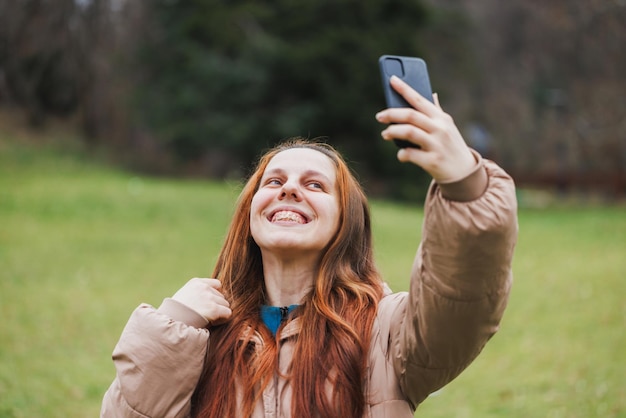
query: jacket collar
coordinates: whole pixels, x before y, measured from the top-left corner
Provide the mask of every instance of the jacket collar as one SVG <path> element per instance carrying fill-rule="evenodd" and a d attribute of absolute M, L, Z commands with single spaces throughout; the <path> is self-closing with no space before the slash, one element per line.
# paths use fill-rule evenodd
<path fill-rule="evenodd" d="M 280 330 L 279 339 L 281 342 L 294 336 L 300 333 L 302 321 L 300 315 L 285 324 L 284 327 Z"/>
<path fill-rule="evenodd" d="M 279 332 L 279 340 L 282 344 L 282 342 L 299 334 L 302 328 L 302 324 L 301 317 L 296 317 L 291 320 L 285 324 Z M 250 332 L 254 333 L 250 339 L 250 342 L 254 344 L 257 349 L 261 347 L 266 343 L 262 336 L 257 330 L 253 330 L 252 326 L 248 325 L 245 332 L 240 338 L 240 340 L 244 340 L 246 335 Z"/>

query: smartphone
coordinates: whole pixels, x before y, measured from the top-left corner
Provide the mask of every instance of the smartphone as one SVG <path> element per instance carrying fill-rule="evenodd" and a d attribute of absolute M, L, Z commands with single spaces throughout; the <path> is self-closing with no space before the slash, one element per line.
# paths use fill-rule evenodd
<path fill-rule="evenodd" d="M 384 96 L 386 101 L 387 107 L 411 107 L 410 104 L 391 87 L 389 80 L 392 75 L 396 75 L 423 96 L 433 103 L 432 92 L 426 63 L 422 58 L 391 55 L 384 55 L 379 58 L 379 67 L 382 80 Z M 400 148 L 409 147 L 419 148 L 418 146 L 405 140 L 394 139 L 394 143 Z"/>

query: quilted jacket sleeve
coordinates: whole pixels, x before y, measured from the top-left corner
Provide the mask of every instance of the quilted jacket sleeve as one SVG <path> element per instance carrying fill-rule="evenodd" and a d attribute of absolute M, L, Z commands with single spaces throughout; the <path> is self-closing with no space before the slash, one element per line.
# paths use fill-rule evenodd
<path fill-rule="evenodd" d="M 209 333 L 204 327 L 207 323 L 200 315 L 171 299 L 166 299 L 158 310 L 143 303 L 132 314 L 113 353 L 117 376 L 104 396 L 101 411 L 101 417 L 188 417 L 190 409 L 190 400 L 202 370 Z"/>
<path fill-rule="evenodd" d="M 425 214 L 422 239 L 412 270 L 409 294 L 394 309 L 391 322 L 389 354 L 403 393 L 414 408 L 430 394 L 456 377 L 480 352 L 486 343 L 497 330 L 506 305 L 512 280 L 512 259 L 517 236 L 517 206 L 513 181 L 495 162 L 479 159 L 477 171 L 457 184 L 442 185 L 432 184 L 425 203 Z"/>

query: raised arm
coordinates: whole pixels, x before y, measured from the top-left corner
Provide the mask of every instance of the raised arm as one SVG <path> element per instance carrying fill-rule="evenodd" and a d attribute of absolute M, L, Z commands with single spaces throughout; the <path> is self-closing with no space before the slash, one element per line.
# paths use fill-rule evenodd
<path fill-rule="evenodd" d="M 513 181 L 500 167 L 467 148 L 452 119 L 437 104 L 433 105 L 399 80 L 392 80 L 393 85 L 416 109 L 388 109 L 376 115 L 379 121 L 392 124 L 382 132 L 385 139 L 405 139 L 420 145 L 421 149 L 401 149 L 398 158 L 421 166 L 434 177 L 426 200 L 422 242 L 418 250 L 412 271 L 409 297 L 400 299 L 391 316 L 389 355 L 404 394 L 414 407 L 430 394 L 450 381 L 471 363 L 497 329 L 505 308 L 512 279 L 511 264 L 517 236 L 517 206 Z"/>

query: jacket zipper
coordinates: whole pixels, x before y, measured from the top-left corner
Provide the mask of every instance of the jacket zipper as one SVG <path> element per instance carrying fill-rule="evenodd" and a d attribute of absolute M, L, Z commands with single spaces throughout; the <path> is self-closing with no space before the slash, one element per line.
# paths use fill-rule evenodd
<path fill-rule="evenodd" d="M 289 308 L 286 306 L 282 306 L 284 307 L 280 307 L 281 323 L 286 319 L 289 313 Z"/>

